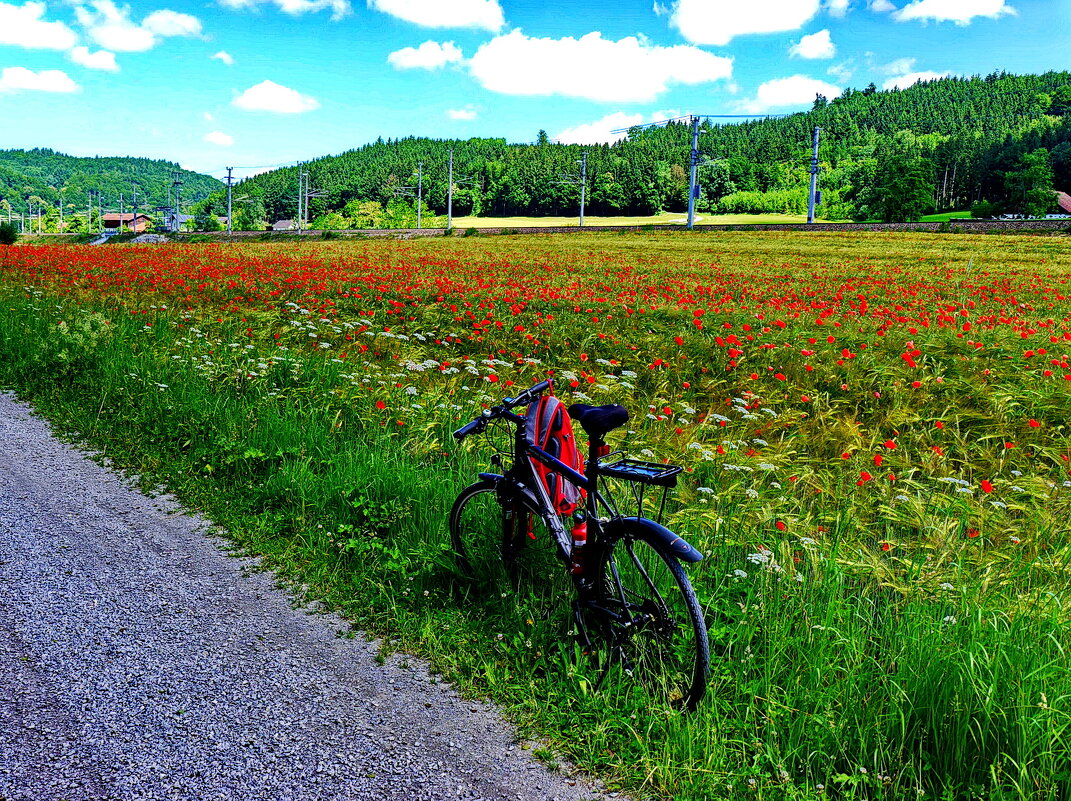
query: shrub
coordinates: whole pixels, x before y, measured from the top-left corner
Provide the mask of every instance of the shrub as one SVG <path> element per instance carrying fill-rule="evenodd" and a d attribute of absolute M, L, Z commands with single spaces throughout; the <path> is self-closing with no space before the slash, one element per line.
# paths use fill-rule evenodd
<path fill-rule="evenodd" d="M 993 218 L 999 215 L 1001 210 L 999 205 L 982 199 L 971 207 L 971 216 L 974 218 L 988 219 Z"/>
<path fill-rule="evenodd" d="M 721 198 L 716 205 L 716 211 L 720 214 L 777 213 L 801 214 L 807 211 L 807 193 L 803 188 L 790 190 L 777 190 L 766 192 L 747 191 L 734 193 Z"/>
<path fill-rule="evenodd" d="M 0 223 L 0 245 L 13 245 L 18 241 L 19 235 L 17 226 L 13 223 Z"/>

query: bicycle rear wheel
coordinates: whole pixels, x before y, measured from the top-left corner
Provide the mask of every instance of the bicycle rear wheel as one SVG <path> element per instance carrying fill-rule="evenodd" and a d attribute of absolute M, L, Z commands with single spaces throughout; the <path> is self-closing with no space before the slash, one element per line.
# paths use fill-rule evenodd
<path fill-rule="evenodd" d="M 705 693 L 710 664 L 709 645 L 704 617 L 690 582 L 682 566 L 660 541 L 637 534 L 627 533 L 603 549 L 597 564 L 595 595 L 597 609 L 594 622 L 603 639 L 606 679 L 614 670 L 622 672 L 621 681 L 634 680 L 654 695 L 681 709 L 693 710 Z"/>

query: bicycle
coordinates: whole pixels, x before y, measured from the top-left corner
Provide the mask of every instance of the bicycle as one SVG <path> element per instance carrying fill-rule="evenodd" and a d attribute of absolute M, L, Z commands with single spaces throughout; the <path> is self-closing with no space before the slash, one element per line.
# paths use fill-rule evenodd
<path fill-rule="evenodd" d="M 525 417 L 512 409 L 536 402 L 552 383 L 544 381 L 483 411 L 481 416 L 454 432 L 457 441 L 484 431 L 497 420 L 513 426 L 511 449 L 492 455 L 492 466 L 502 469 L 504 455 L 510 459 L 501 473 L 479 473 L 479 480 L 462 491 L 452 506 L 448 523 L 457 567 L 469 579 L 477 576 L 476 564 L 489 571 L 497 563 L 507 569 L 538 540 L 534 523 L 540 522 L 576 592 L 571 611 L 581 648 L 586 653 L 603 652 L 603 670 L 595 689 L 600 689 L 616 666 L 684 711 L 694 709 L 705 693 L 710 663 L 708 635 L 701 608 L 681 562 L 694 563 L 704 558 L 694 547 L 655 520 L 642 515 L 646 487 L 663 488 L 657 519 L 662 517 L 669 488 L 675 486 L 681 467 L 629 459 L 620 452 L 611 452 L 603 437 L 629 420 L 627 409 L 619 405 L 595 406 L 574 403 L 567 411 L 590 437 L 584 475 L 527 440 Z M 536 461 L 584 491 L 584 502 L 564 521 L 535 472 Z M 622 515 L 606 478 L 628 482 L 638 507 L 636 516 Z"/>

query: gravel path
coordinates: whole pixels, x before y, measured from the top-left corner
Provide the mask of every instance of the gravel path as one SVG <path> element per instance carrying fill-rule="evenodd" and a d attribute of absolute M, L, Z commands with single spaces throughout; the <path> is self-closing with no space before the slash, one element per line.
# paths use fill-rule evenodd
<path fill-rule="evenodd" d="M 149 499 L 129 488 L 116 475 L 50 435 L 47 425 L 9 395 L 0 394 L 0 801 L 101 801 L 114 799 L 289 800 L 587 799 L 604 797 L 592 787 L 548 771 L 519 746 L 492 707 L 464 701 L 420 666 L 405 670 L 396 659 L 378 666 L 372 643 L 339 637 L 340 620 L 296 611 L 267 574 L 250 572 L 206 535 L 206 521 L 185 514 L 168 498 Z"/>

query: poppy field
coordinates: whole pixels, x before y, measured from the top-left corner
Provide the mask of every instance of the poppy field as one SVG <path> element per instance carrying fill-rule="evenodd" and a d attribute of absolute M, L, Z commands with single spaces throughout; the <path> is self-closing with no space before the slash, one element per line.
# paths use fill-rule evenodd
<path fill-rule="evenodd" d="M 421 654 L 459 687 L 502 704 L 552 764 L 559 754 L 639 798 L 1066 798 L 1071 792 L 1071 673 L 1066 653 L 1071 636 L 1071 246 L 1066 237 L 850 233 L 736 232 L 694 235 L 672 232 L 316 243 L 80 247 L 23 246 L 0 249 L 0 378 L 55 421 L 152 483 L 164 483 L 226 527 L 237 543 L 393 647 Z M 613 687 L 595 693 L 549 590 L 479 593 L 459 579 L 448 554 L 445 516 L 454 494 L 488 464 L 485 443 L 455 444 L 449 433 L 509 392 L 549 377 L 566 401 L 623 404 L 633 417 L 612 443 L 634 456 L 684 465 L 685 474 L 667 509 L 667 523 L 707 555 L 688 572 L 706 609 L 713 651 L 710 692 L 697 714 L 683 717 Z"/>

